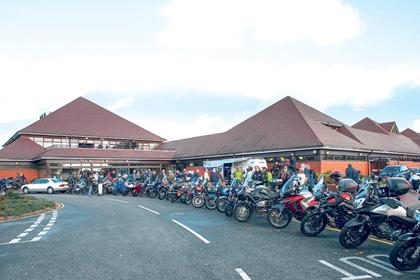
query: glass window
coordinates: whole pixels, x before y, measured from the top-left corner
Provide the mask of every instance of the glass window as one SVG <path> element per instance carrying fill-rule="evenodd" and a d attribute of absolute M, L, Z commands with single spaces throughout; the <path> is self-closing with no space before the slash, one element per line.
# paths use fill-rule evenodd
<path fill-rule="evenodd" d="M 51 147 L 53 145 L 52 141 L 44 141 L 44 145 L 43 146 L 44 148 Z"/>
<path fill-rule="evenodd" d="M 40 182 L 38 183 L 43 184 L 48 184 L 49 180 L 48 182 L 48 179 L 40 179 Z"/>
<path fill-rule="evenodd" d="M 54 141 L 52 142 L 57 143 L 61 143 L 61 139 L 60 138 L 56 138 L 52 140 Z"/>
<path fill-rule="evenodd" d="M 56 183 L 58 183 L 65 182 L 61 179 L 57 178 L 53 178 L 52 181 Z"/>

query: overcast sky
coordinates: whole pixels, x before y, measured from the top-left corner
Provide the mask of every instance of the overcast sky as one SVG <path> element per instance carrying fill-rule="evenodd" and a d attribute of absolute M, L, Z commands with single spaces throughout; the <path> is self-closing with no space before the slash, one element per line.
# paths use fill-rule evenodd
<path fill-rule="evenodd" d="M 92 0 L 53 1 L 41 0 L 0 0 L 0 142 L 4 143 L 14 132 L 35 121 L 42 112 L 49 112 L 82 95 L 169 140 L 223 131 L 285 96 L 290 95 L 350 125 L 368 115 L 379 122 L 396 120 L 401 130 L 408 126 L 420 132 L 420 31 L 420 1 L 360 0 L 355 1 L 325 0 L 289 0 L 147 0 L 120 1 Z"/>

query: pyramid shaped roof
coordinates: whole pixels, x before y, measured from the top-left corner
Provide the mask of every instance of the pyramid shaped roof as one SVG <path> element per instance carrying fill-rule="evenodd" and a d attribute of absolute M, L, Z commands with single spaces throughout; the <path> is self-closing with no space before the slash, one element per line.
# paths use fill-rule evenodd
<path fill-rule="evenodd" d="M 222 155 L 228 155 L 257 152 L 266 152 L 293 149 L 324 147 L 343 149 L 372 150 L 413 153 L 420 154 L 420 148 L 411 140 L 403 135 L 395 134 L 391 135 L 378 124 L 372 120 L 367 118 L 355 126 L 351 127 L 293 98 L 288 96 L 284 98 L 232 128 L 226 132 L 163 143 L 158 149 L 175 149 L 177 158 L 187 158 Z"/>
<path fill-rule="evenodd" d="M 18 134 L 66 136 L 95 137 L 152 141 L 161 142 L 165 140 L 161 137 L 156 135 L 137 125 L 90 101 L 82 97 L 80 97 L 58 109 L 45 117 L 19 131 Z"/>

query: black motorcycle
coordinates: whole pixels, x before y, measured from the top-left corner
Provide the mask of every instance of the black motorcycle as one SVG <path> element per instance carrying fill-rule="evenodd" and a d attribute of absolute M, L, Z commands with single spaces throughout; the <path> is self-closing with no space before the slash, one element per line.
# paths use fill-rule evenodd
<path fill-rule="evenodd" d="M 328 191 L 323 184 L 323 178 L 318 184 L 314 186 L 313 191 L 315 197 L 320 203 L 319 207 L 313 210 L 302 219 L 300 226 L 300 230 L 305 236 L 312 237 L 316 236 L 323 232 L 323 231 L 327 225 L 339 229 L 343 228 L 345 224 L 355 216 L 355 211 L 353 205 L 353 198 L 350 193 L 358 185 L 347 185 L 340 189 L 338 193 Z"/>
<path fill-rule="evenodd" d="M 389 259 L 392 265 L 398 269 L 404 271 L 413 270 L 417 269 L 420 265 L 420 209 L 415 211 L 409 211 L 409 216 L 411 216 L 417 220 L 416 226 L 409 232 L 400 236 L 393 246 L 389 256 Z"/>
<path fill-rule="evenodd" d="M 247 188 L 245 192 L 245 196 L 243 200 L 239 201 L 234 208 L 234 215 L 237 220 L 241 222 L 245 222 L 249 220 L 252 216 L 255 213 L 259 215 L 266 216 L 270 210 L 272 205 L 276 204 L 280 198 L 280 191 L 274 192 L 264 188 L 259 187 L 259 185 L 254 185 L 254 188 Z"/>
<path fill-rule="evenodd" d="M 375 184 L 367 184 L 360 189 L 356 197 L 354 204 L 357 213 L 355 218 L 346 223 L 342 229 L 339 236 L 339 241 L 342 246 L 348 249 L 358 247 L 372 234 L 379 238 L 395 241 L 399 235 L 404 234 L 412 230 L 417 221 L 409 215 L 410 210 L 402 204 L 399 200 L 395 198 L 408 192 L 410 188 L 409 182 L 402 178 L 389 178 L 387 186 L 380 188 Z"/>

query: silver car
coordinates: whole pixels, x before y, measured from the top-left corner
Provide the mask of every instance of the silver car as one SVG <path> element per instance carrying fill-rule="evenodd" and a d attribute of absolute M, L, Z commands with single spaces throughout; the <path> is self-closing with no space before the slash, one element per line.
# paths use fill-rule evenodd
<path fill-rule="evenodd" d="M 67 191 L 69 187 L 68 183 L 62 180 L 63 179 L 53 178 L 39 178 L 41 179 L 36 179 L 31 182 L 30 184 L 26 184 L 21 187 L 22 192 L 26 194 L 30 193 L 41 192 L 46 192 L 50 194 L 52 194 L 55 192 L 63 192 Z"/>

